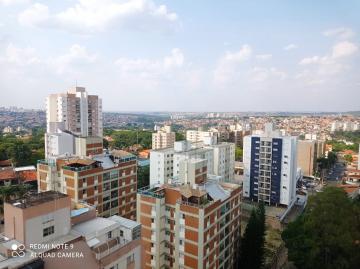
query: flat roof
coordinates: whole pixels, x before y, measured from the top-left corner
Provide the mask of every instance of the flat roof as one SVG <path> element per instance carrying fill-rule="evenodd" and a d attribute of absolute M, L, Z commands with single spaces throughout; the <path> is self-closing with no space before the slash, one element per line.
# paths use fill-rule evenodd
<path fill-rule="evenodd" d="M 122 226 L 126 227 L 127 228 L 132 229 L 139 226 L 141 224 L 135 221 L 116 215 L 114 215 L 108 218 L 109 219 L 118 223 Z"/>
<path fill-rule="evenodd" d="M 85 236 L 110 227 L 118 225 L 118 223 L 113 220 L 109 218 L 104 218 L 98 217 L 93 219 L 77 224 L 72 227 L 72 230 L 74 230 L 79 233 Z"/>
<path fill-rule="evenodd" d="M 8 202 L 7 203 L 19 208 L 27 208 L 45 203 L 59 199 L 68 197 L 68 195 L 59 192 L 53 191 L 45 191 L 47 192 L 42 192 L 35 194 L 30 194 L 32 195 L 25 198 L 12 200 Z"/>

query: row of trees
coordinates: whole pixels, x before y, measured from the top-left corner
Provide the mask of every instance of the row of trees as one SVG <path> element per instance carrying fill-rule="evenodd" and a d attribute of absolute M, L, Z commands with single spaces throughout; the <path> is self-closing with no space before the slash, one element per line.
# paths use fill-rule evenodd
<path fill-rule="evenodd" d="M 135 144 L 139 144 L 143 147 L 145 148 L 149 148 L 151 147 L 152 139 L 152 132 L 148 131 L 136 130 L 121 130 L 107 129 L 104 131 L 104 135 L 110 136 L 112 137 L 114 141 L 109 142 L 108 146 L 115 148 L 122 148 L 129 147 Z"/>
<path fill-rule="evenodd" d="M 253 209 L 247 225 L 243 236 L 241 240 L 241 245 L 240 254 L 237 267 L 240 269 L 258 269 L 262 268 L 264 260 L 264 254 L 265 232 L 265 208 L 264 203 L 260 202 L 256 210 Z"/>
<path fill-rule="evenodd" d="M 0 160 L 4 160 L 9 159 L 17 166 L 36 164 L 37 160 L 44 158 L 44 130 L 40 128 L 35 128 L 37 129 L 33 129 L 31 136 L 24 138 L 20 138 L 13 135 L 6 135 L 0 136 Z"/>
<path fill-rule="evenodd" d="M 21 184 L 17 184 L 19 185 L 12 185 L 0 186 L 0 213 L 3 214 L 3 213 L 4 207 L 3 209 L 4 202 L 7 202 L 12 199 L 22 198 L 31 188 L 29 185 Z"/>
<path fill-rule="evenodd" d="M 324 156 L 317 159 L 317 162 L 319 170 L 325 169 L 329 169 L 334 166 L 337 161 L 337 154 L 334 152 L 328 152 L 328 156 L 326 157 Z"/>
<path fill-rule="evenodd" d="M 289 260 L 293 261 L 298 268 L 307 269 L 317 268 L 330 269 L 352 269 L 359 268 L 360 262 L 360 199 L 352 200 L 347 195 L 342 189 L 334 187 L 328 187 L 322 192 L 310 197 L 304 213 L 293 222 L 283 231 L 282 236 L 288 250 L 288 254 Z"/>
<path fill-rule="evenodd" d="M 129 147 L 135 144 L 140 144 L 144 148 L 151 148 L 152 140 L 152 131 L 136 130 L 123 130 L 105 129 L 104 134 L 106 136 L 111 136 L 114 141 L 110 142 L 104 140 L 104 147 L 120 148 L 124 148 Z M 176 141 L 185 140 L 184 134 L 176 131 Z"/>

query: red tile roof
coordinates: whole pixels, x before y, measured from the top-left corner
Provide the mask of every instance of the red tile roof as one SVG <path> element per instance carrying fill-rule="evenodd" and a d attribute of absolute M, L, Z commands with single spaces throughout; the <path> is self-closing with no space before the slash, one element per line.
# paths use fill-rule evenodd
<path fill-rule="evenodd" d="M 12 166 L 12 164 L 11 160 L 0 160 L 0 167 L 7 167 L 10 166 L 8 167 Z"/>
<path fill-rule="evenodd" d="M 5 180 L 14 179 L 16 178 L 15 173 L 13 169 L 14 168 L 8 168 L 0 170 L 0 180 Z"/>
<path fill-rule="evenodd" d="M 19 179 L 25 182 L 37 181 L 37 173 L 36 171 L 32 171 L 28 170 L 29 171 L 19 171 L 18 174 Z"/>

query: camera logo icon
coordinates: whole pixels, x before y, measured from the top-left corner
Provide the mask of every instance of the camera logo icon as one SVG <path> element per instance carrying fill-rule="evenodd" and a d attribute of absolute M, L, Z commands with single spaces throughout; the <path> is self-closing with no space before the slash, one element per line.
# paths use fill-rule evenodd
<path fill-rule="evenodd" d="M 12 252 L 11 253 L 12 257 L 24 257 L 25 255 L 25 245 L 21 244 L 15 244 L 15 243 L 11 245 Z"/>

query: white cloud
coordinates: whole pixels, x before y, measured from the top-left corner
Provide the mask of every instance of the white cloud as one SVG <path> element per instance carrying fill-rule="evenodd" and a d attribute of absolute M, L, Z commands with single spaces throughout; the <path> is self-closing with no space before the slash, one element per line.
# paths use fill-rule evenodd
<path fill-rule="evenodd" d="M 34 26 L 40 26 L 48 22 L 49 18 L 49 11 L 47 6 L 39 3 L 36 3 L 18 15 L 18 20 L 21 25 Z"/>
<path fill-rule="evenodd" d="M 252 57 L 252 49 L 250 45 L 244 44 L 238 51 L 232 52 L 229 51 L 225 53 L 225 55 L 221 57 L 214 71 L 214 79 L 216 83 L 221 83 L 228 82 L 231 78 L 235 77 L 240 64 L 247 61 L 248 60 Z"/>
<path fill-rule="evenodd" d="M 303 58 L 298 64 L 302 66 L 306 66 L 307 69 L 303 70 L 295 76 L 296 79 L 300 79 L 304 81 L 307 85 L 316 85 L 323 84 L 331 80 L 335 80 L 337 75 L 346 70 L 349 70 L 351 66 L 350 65 L 351 56 L 353 56 L 358 52 L 358 48 L 355 44 L 348 41 L 343 41 L 335 44 L 331 49 L 330 53 L 323 56 L 315 56 Z"/>
<path fill-rule="evenodd" d="M 26 3 L 30 0 L 0 0 L 0 4 L 7 6 L 12 5 Z"/>
<path fill-rule="evenodd" d="M 291 50 L 299 48 L 298 47 L 298 45 L 294 44 L 290 44 L 286 45 L 283 49 L 288 51 Z"/>
<path fill-rule="evenodd" d="M 254 67 L 250 72 L 249 77 L 250 81 L 253 82 L 263 82 L 269 79 L 271 79 L 284 80 L 287 76 L 287 74 L 285 72 L 281 71 L 276 68 L 273 67 L 269 68 L 258 67 Z"/>
<path fill-rule="evenodd" d="M 222 60 L 227 62 L 231 62 L 235 63 L 244 61 L 248 59 L 252 56 L 252 48 L 248 45 L 246 44 L 242 46 L 241 49 L 235 52 L 226 52 L 226 53 Z"/>
<path fill-rule="evenodd" d="M 348 39 L 352 38 L 355 34 L 352 29 L 348 28 L 341 27 L 337 28 L 329 29 L 323 32 L 323 35 L 329 37 L 336 37 L 342 39 Z"/>
<path fill-rule="evenodd" d="M 126 75 L 132 73 L 136 75 L 140 75 L 143 77 L 152 77 L 168 71 L 175 68 L 179 68 L 183 66 L 184 62 L 184 56 L 181 50 L 177 48 L 171 49 L 171 55 L 167 56 L 162 59 L 155 59 L 155 60 L 139 58 L 137 59 L 124 58 L 120 58 L 115 61 L 115 64 L 122 74 Z"/>
<path fill-rule="evenodd" d="M 165 5 L 157 5 L 151 0 L 128 0 L 120 2 L 112 0 L 79 0 L 75 5 L 55 14 L 49 14 L 48 7 L 42 4 L 36 3 L 26 10 L 19 14 L 18 19 L 22 25 L 44 27 L 53 27 L 63 29 L 71 32 L 90 33 L 107 30 L 112 26 L 118 26 L 131 27 L 143 30 L 151 30 L 164 29 L 170 25 L 172 25 L 178 21 L 178 16 L 175 12 L 170 12 Z"/>
<path fill-rule="evenodd" d="M 348 57 L 356 53 L 357 53 L 358 49 L 357 45 L 348 41 L 344 41 L 339 43 L 338 43 L 333 47 L 332 52 L 332 56 L 333 58 L 337 58 Z"/>
<path fill-rule="evenodd" d="M 24 48 L 20 48 L 15 46 L 15 45 L 11 43 L 7 45 L 4 58 L 1 60 L 8 63 L 16 65 L 23 66 L 39 63 L 41 61 L 40 60 L 36 55 L 35 49 L 30 47 Z"/>
<path fill-rule="evenodd" d="M 312 57 L 308 57 L 303 59 L 298 63 L 301 65 L 315 64 L 320 62 L 322 58 L 318 56 L 314 56 Z"/>
<path fill-rule="evenodd" d="M 334 64 L 339 61 L 343 58 L 347 58 L 357 53 L 358 51 L 358 47 L 353 43 L 347 41 L 343 41 L 343 42 L 336 43 L 332 48 L 331 52 L 329 55 L 321 56 L 323 57 L 317 56 L 307 57 L 303 59 L 298 63 L 301 65 L 318 64 L 329 65 Z"/>
<path fill-rule="evenodd" d="M 69 52 L 63 55 L 53 58 L 49 60 L 51 66 L 53 66 L 58 74 L 62 74 L 65 72 L 75 72 L 77 66 L 81 66 L 94 63 L 97 61 L 98 57 L 96 54 L 92 54 L 88 52 L 88 51 L 85 47 L 78 44 L 75 44 L 70 47 Z"/>
<path fill-rule="evenodd" d="M 256 59 L 261 60 L 268 60 L 272 58 L 272 54 L 259 54 L 261 55 L 256 55 Z"/>

